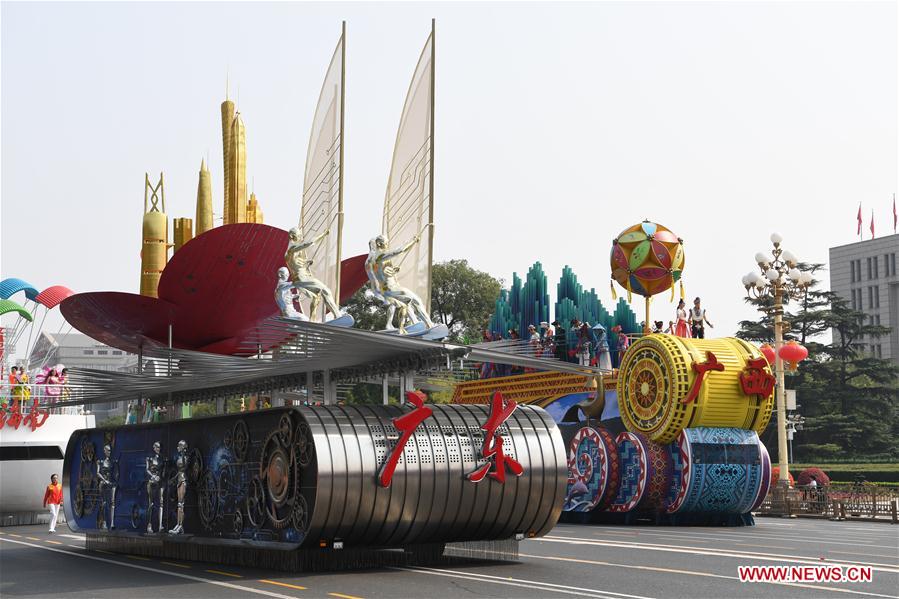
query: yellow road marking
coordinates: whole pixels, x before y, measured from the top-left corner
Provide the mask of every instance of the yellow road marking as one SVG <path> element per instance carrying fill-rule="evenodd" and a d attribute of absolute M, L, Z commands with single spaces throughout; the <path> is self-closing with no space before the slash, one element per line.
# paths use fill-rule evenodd
<path fill-rule="evenodd" d="M 69 547 L 78 548 L 78 549 L 82 549 L 82 547 L 78 545 L 72 544 L 68 544 Z"/>
<path fill-rule="evenodd" d="M 30 540 L 38 541 L 42 540 L 41 539 L 34 537 L 28 536 L 24 537 Z"/>
<path fill-rule="evenodd" d="M 222 571 L 213 569 L 206 569 L 205 571 L 209 573 L 217 574 L 236 578 L 241 578 L 244 576 L 236 574 Z"/>
<path fill-rule="evenodd" d="M 21 535 L 16 534 L 12 533 L 9 533 L 9 535 L 14 537 L 21 538 Z"/>
<path fill-rule="evenodd" d="M 141 556 L 131 555 L 127 555 L 126 557 L 137 560 L 146 561 L 151 561 L 150 558 L 145 557 Z"/>
<path fill-rule="evenodd" d="M 58 541 L 50 540 L 49 539 L 45 541 L 48 543 L 59 545 L 62 545 L 63 543 Z"/>
<path fill-rule="evenodd" d="M 307 590 L 307 588 L 303 586 L 296 585 L 275 581 L 264 579 L 260 579 L 259 582 L 264 583 L 285 587 L 300 590 Z"/>
<path fill-rule="evenodd" d="M 327 593 L 331 596 L 337 597 L 343 599 L 362 599 L 364 598 L 354 596 L 337 593 Z"/>
<path fill-rule="evenodd" d="M 184 564 L 177 563 L 165 561 L 160 561 L 161 565 L 162 564 L 183 568 L 189 569 L 192 567 L 191 566 Z"/>

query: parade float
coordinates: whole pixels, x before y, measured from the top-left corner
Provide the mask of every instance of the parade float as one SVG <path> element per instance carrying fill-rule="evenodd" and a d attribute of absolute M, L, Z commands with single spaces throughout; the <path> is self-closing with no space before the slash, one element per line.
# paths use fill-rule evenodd
<path fill-rule="evenodd" d="M 189 219 L 178 219 L 182 239 L 170 261 L 162 179 L 154 186 L 146 179 L 140 295 L 108 292 L 77 293 L 61 304 L 62 313 L 75 328 L 111 346 L 138 354 L 137 373 L 110 373 L 76 368 L 82 403 L 139 402 L 163 408 L 168 417 L 154 422 L 78 430 L 68 440 L 63 471 L 65 511 L 70 527 L 85 534 L 87 548 L 136 554 L 300 570 L 410 563 L 433 563 L 448 556 L 515 560 L 520 540 L 549 533 L 560 517 L 567 481 L 566 454 L 558 425 L 542 408 L 494 393 L 479 406 L 429 404 L 413 383 L 419 372 L 453 371 L 463 364 L 496 361 L 578 375 L 595 374 L 596 370 L 443 341 L 449 331 L 430 317 L 430 279 L 433 250 L 433 130 L 434 34 L 432 30 L 414 73 L 396 139 L 380 233 L 370 240 L 368 255 L 342 259 L 343 99 L 343 35 L 329 66 L 313 122 L 298 226 L 286 231 L 251 219 L 241 200 L 245 149 L 238 117 L 223 103 L 226 185 L 226 224 L 188 235 Z M 389 379 L 400 379 L 400 405 L 337 405 L 338 384 Z M 340 304 L 362 287 L 387 313 L 385 331 L 357 330 Z M 212 401 L 222 415 L 174 420 L 178 406 Z M 197 215 L 209 213 L 208 175 L 201 167 Z M 248 409 L 224 415 L 226 401 L 238 399 Z M 153 374 L 140 366 L 150 357 L 160 366 Z"/>

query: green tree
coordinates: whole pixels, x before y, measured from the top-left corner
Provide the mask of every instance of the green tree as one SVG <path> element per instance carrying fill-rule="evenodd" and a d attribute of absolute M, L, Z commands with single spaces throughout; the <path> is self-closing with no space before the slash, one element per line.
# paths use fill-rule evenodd
<path fill-rule="evenodd" d="M 344 310 L 355 318 L 355 327 L 366 330 L 383 330 L 386 326 L 386 309 L 381 302 L 372 295 L 367 292 L 367 285 L 354 294 L 348 301 L 344 307 Z"/>
<path fill-rule="evenodd" d="M 897 458 L 899 453 L 894 440 L 899 434 L 899 385 L 899 369 L 890 361 L 874 357 L 862 350 L 859 344 L 889 334 L 890 328 L 867 323 L 864 313 L 851 308 L 846 300 L 831 292 L 816 289 L 818 281 L 814 279 L 805 297 L 787 304 L 784 317 L 789 326 L 784 339 L 796 339 L 808 348 L 809 355 L 796 372 L 786 377 L 786 388 L 796 389 L 802 415 L 806 418 L 805 427 L 794 440 L 794 459 L 804 461 L 828 459 L 867 460 L 874 458 Z M 737 336 L 755 342 L 773 342 L 772 300 L 750 300 L 762 312 L 759 321 L 743 321 Z M 776 444 L 773 419 L 763 437 L 765 444 Z M 800 269 L 815 273 L 823 267 L 819 264 L 800 265 Z M 830 343 L 822 343 L 821 334 L 832 330 L 833 338 Z"/>
<path fill-rule="evenodd" d="M 433 265 L 432 273 L 431 311 L 433 321 L 445 324 L 449 328 L 451 341 L 471 343 L 480 341 L 482 331 L 486 329 L 501 287 L 500 281 L 485 272 L 472 268 L 465 259 L 455 259 Z"/>

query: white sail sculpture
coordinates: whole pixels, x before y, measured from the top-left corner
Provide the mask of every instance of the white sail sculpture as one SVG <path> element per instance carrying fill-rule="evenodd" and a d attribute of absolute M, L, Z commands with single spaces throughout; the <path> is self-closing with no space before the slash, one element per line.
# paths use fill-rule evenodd
<path fill-rule="evenodd" d="M 316 110 L 313 119 L 305 168 L 301 215 L 299 229 L 303 240 L 310 241 L 326 233 L 309 251 L 309 259 L 313 261 L 311 268 L 316 277 L 339 299 L 341 274 L 341 251 L 343 220 L 343 142 L 344 120 L 345 46 L 345 21 L 342 26 L 342 33 L 325 76 Z M 324 315 L 312 314 L 306 311 L 313 320 L 324 321 Z M 327 309 L 326 303 L 322 302 L 322 311 Z M 300 287 L 301 297 L 305 295 Z"/>
<path fill-rule="evenodd" d="M 432 31 L 423 49 L 410 84 L 397 133 L 383 212 L 382 233 L 389 239 L 391 246 L 398 247 L 418 236 L 421 240 L 399 262 L 398 282 L 418 295 L 430 313 L 431 273 L 434 228 L 433 160 L 434 156 L 434 40 L 434 24 L 432 20 Z"/>

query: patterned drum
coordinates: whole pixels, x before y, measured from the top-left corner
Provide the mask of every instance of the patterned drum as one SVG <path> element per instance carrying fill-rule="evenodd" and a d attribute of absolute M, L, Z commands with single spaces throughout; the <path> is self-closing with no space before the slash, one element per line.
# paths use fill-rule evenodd
<path fill-rule="evenodd" d="M 619 457 L 616 442 L 612 435 L 600 426 L 584 426 L 576 432 L 568 446 L 568 486 L 563 511 L 587 512 L 597 509 L 602 510 L 616 497 L 619 483 Z"/>
<path fill-rule="evenodd" d="M 755 346 L 737 338 L 725 338 L 708 340 L 683 338 L 662 334 L 654 334 L 637 340 L 622 358 L 617 387 L 619 408 L 623 423 L 628 430 L 645 434 L 653 441 L 666 444 L 674 441 L 682 430 L 691 427 L 730 427 L 762 431 L 768 424 L 773 404 L 773 378 L 765 358 Z"/>
<path fill-rule="evenodd" d="M 752 510 L 765 497 L 770 482 L 771 466 L 767 451 L 754 431 L 731 428 L 692 428 L 684 430 L 670 448 L 675 463 L 666 510 L 670 513 L 702 512 L 709 513 L 742 514 Z"/>
<path fill-rule="evenodd" d="M 643 435 L 623 431 L 616 439 L 618 446 L 621 477 L 617 496 L 608 508 L 609 512 L 650 512 L 661 511 L 664 507 L 671 484 L 672 468 L 671 454 L 668 447 L 650 441 Z"/>

